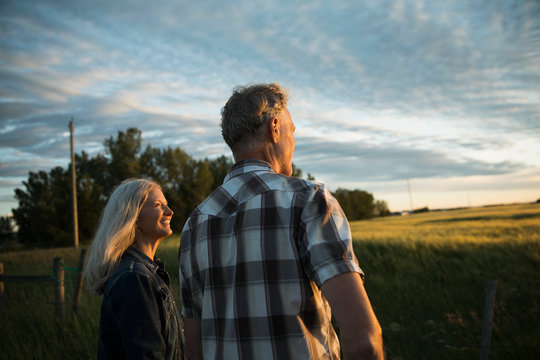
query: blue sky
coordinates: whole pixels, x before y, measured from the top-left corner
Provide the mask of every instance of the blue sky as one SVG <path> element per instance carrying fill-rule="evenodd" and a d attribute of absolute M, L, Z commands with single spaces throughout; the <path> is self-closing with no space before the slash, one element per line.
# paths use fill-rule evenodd
<path fill-rule="evenodd" d="M 438 208 L 536 201 L 540 196 L 540 1 L 419 1 L 397 0 L 361 2 L 345 1 L 161 1 L 151 5 L 146 1 L 1 1 L 0 15 L 0 215 L 8 214 L 17 205 L 13 195 L 31 171 L 48 170 L 54 166 L 67 166 L 70 160 L 68 122 L 73 116 L 75 125 L 75 152 L 103 153 L 103 140 L 135 125 L 142 131 L 144 143 L 159 147 L 178 146 L 196 158 L 231 155 L 220 135 L 219 112 L 235 86 L 261 82 L 277 82 L 290 90 L 289 108 L 297 129 L 294 163 L 334 190 L 340 187 L 370 191 L 378 199 L 387 201 L 392 211 L 423 207 Z M 408 194 L 407 178 L 413 195 Z"/>

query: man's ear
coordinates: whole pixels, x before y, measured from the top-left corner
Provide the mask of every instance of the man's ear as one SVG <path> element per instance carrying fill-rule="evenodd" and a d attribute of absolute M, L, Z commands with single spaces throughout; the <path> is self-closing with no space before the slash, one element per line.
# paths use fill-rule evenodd
<path fill-rule="evenodd" d="M 280 128 L 280 123 L 278 118 L 274 117 L 268 121 L 268 132 L 270 135 L 271 140 L 273 143 L 277 143 L 279 138 Z"/>

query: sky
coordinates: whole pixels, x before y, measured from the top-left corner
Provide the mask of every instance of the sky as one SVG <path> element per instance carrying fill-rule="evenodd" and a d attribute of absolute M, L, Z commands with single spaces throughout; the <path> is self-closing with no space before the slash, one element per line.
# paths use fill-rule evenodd
<path fill-rule="evenodd" d="M 392 212 L 426 207 L 435 209 L 535 201 L 540 198 L 540 2 L 536 0 L 508 1 L 486 0 L 290 1 L 161 1 L 151 4 L 146 1 L 53 1 L 1 0 L 0 5 L 0 215 L 8 215 L 18 204 L 13 194 L 28 178 L 29 172 L 47 171 L 56 166 L 67 168 L 70 161 L 69 122 L 73 117 L 75 152 L 104 153 L 103 140 L 134 126 L 142 131 L 143 145 L 180 147 L 195 158 L 231 155 L 220 134 L 220 111 L 236 85 L 277 82 L 289 91 L 288 107 L 296 127 L 295 165 L 335 191 L 340 188 L 365 190 L 387 203 Z"/>

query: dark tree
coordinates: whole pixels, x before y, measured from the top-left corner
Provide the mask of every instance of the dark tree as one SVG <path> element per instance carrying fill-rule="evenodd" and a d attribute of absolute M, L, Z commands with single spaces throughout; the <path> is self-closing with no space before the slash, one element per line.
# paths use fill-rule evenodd
<path fill-rule="evenodd" d="M 125 132 L 119 131 L 116 139 L 110 138 L 105 140 L 104 143 L 106 152 L 110 157 L 109 172 L 110 176 L 108 186 L 114 186 L 126 179 L 136 177 L 140 175 L 139 153 L 141 149 L 141 131 L 136 128 L 129 128 Z"/>
<path fill-rule="evenodd" d="M 13 210 L 13 215 L 18 227 L 18 237 L 20 242 L 26 245 L 30 244 L 42 246 L 61 246 L 72 242 L 72 227 L 70 189 L 71 183 L 67 171 L 59 167 L 51 169 L 49 174 L 43 171 L 36 173 L 30 172 L 28 181 L 23 183 L 27 191 L 16 189 L 15 196 L 19 203 L 19 207 Z"/>
<path fill-rule="evenodd" d="M 86 243 L 90 241 L 94 235 L 99 218 L 114 185 L 110 180 L 109 167 L 109 162 L 101 153 L 95 157 L 91 158 L 83 151 L 80 155 L 76 155 L 77 202 L 79 218 L 78 224 L 79 228 L 79 238 L 82 243 Z"/>
<path fill-rule="evenodd" d="M 339 202 L 349 221 L 368 219 L 373 216 L 374 199 L 372 194 L 361 190 L 349 190 L 338 188 L 334 194 L 333 194 Z"/>
<path fill-rule="evenodd" d="M 15 235 L 15 232 L 13 224 L 13 220 L 11 217 L 7 216 L 0 216 L 0 244 L 4 243 L 6 241 L 12 240 Z"/>
<path fill-rule="evenodd" d="M 302 170 L 299 168 L 293 163 L 292 164 L 292 175 L 290 176 L 297 177 L 301 178 L 302 176 Z"/>
<path fill-rule="evenodd" d="M 391 212 L 390 211 L 387 202 L 383 200 L 375 200 L 374 204 L 373 215 L 376 216 L 384 217 L 385 216 L 389 216 Z"/>
<path fill-rule="evenodd" d="M 211 161 L 210 162 L 210 170 L 213 176 L 213 188 L 215 188 L 222 184 L 224 179 L 226 175 L 230 169 L 234 164 L 232 158 L 223 155 Z"/>

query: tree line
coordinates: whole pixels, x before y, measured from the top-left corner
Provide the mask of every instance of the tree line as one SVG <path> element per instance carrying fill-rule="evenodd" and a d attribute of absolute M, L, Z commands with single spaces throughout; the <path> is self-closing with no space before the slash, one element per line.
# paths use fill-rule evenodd
<path fill-rule="evenodd" d="M 93 237 L 99 218 L 111 192 L 119 183 L 128 178 L 140 177 L 154 180 L 162 186 L 163 192 L 175 214 L 171 225 L 175 233 L 179 233 L 190 212 L 216 188 L 220 185 L 233 163 L 232 158 L 223 155 L 217 158 L 197 160 L 178 147 L 159 148 L 148 145 L 142 150 L 142 132 L 136 128 L 130 128 L 125 131 L 119 131 L 116 138 L 111 137 L 104 140 L 104 152 L 92 157 L 84 151 L 75 155 L 79 236 L 81 243 L 88 243 Z M 28 180 L 23 182 L 24 189 L 17 188 L 14 193 L 19 206 L 12 211 L 17 230 L 16 237 L 19 243 L 28 246 L 49 247 L 70 246 L 73 242 L 71 175 L 71 163 L 66 168 L 56 167 L 48 171 L 29 172 Z M 375 201 L 372 194 L 359 190 L 338 189 L 334 194 L 350 220 L 366 219 L 376 215 L 389 215 L 385 201 Z M 11 219 L 0 217 L 1 242 L 11 237 L 12 228 Z M 302 170 L 293 165 L 293 176 L 302 177 Z M 307 178 L 313 180 L 313 176 L 308 173 Z"/>

